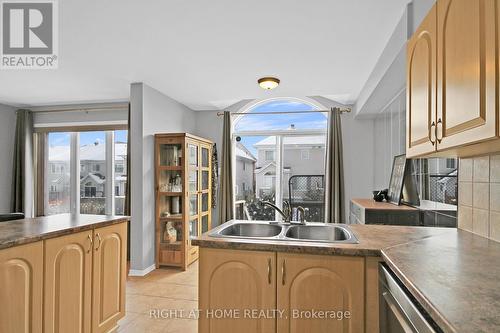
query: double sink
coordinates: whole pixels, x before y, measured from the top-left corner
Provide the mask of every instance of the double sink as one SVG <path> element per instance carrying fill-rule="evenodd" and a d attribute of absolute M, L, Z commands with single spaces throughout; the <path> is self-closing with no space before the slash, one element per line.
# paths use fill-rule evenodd
<path fill-rule="evenodd" d="M 339 224 L 311 223 L 303 224 L 285 224 L 276 222 L 236 221 L 230 221 L 209 233 L 210 237 L 253 239 L 290 241 L 313 242 L 358 244 L 358 240 L 347 225 Z"/>

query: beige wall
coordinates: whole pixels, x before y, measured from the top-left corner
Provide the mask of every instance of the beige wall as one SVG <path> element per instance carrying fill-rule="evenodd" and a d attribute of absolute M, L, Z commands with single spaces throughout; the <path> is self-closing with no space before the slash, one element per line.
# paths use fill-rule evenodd
<path fill-rule="evenodd" d="M 459 199 L 458 222 L 459 229 L 460 228 L 500 242 L 500 154 L 492 155 L 464 159 L 460 159 L 459 170 Z"/>

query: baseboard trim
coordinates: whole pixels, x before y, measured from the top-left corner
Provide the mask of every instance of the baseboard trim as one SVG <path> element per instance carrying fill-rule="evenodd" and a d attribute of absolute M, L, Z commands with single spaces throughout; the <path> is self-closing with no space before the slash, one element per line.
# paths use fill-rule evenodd
<path fill-rule="evenodd" d="M 128 275 L 129 276 L 144 276 L 156 269 L 156 265 L 154 264 L 142 270 L 130 269 Z"/>

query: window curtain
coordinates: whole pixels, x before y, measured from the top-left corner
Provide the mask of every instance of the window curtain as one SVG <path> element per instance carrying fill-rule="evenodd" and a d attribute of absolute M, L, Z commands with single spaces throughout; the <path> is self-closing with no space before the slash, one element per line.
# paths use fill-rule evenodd
<path fill-rule="evenodd" d="M 27 186 L 31 186 L 31 182 L 27 182 L 27 180 L 32 180 L 33 172 L 32 158 L 31 156 L 33 145 L 33 118 L 30 110 L 21 109 L 16 111 L 16 124 L 14 148 L 12 182 L 11 205 L 11 212 L 16 212 L 23 213 L 27 216 L 31 216 L 31 212 L 26 211 L 33 208 L 31 207 L 27 207 L 26 196 L 34 196 L 32 194 Z"/>
<path fill-rule="evenodd" d="M 233 219 L 233 213 L 234 206 L 233 193 L 232 160 L 231 133 L 232 124 L 231 119 L 231 115 L 229 111 L 225 111 L 223 119 L 223 130 L 221 160 L 220 186 L 219 193 L 219 225 Z"/>
<path fill-rule="evenodd" d="M 345 199 L 343 161 L 343 156 L 340 108 L 332 108 L 328 116 L 327 143 L 325 174 L 325 222 L 330 223 L 345 223 L 345 207 L 344 203 Z"/>

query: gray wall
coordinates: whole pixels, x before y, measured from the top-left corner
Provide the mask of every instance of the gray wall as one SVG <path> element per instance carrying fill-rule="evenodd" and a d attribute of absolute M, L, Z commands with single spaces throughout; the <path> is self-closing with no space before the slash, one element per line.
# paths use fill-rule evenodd
<path fill-rule="evenodd" d="M 11 191 L 13 156 L 14 140 L 16 120 L 15 108 L 6 105 L 0 104 L 0 156 L 3 156 L 0 160 L 0 173 L 3 177 L 0 177 L 0 188 L 2 189 L 0 192 L 0 213 L 6 213 L 10 212 Z"/>
<path fill-rule="evenodd" d="M 402 91 L 406 85 L 406 43 L 434 4 L 436 0 L 414 0 L 408 6 L 394 30 L 372 72 L 360 93 L 355 105 L 356 115 L 371 115 L 379 113 L 391 103 L 392 99 Z"/>
<path fill-rule="evenodd" d="M 405 153 L 406 145 L 405 139 L 406 135 L 406 90 L 403 90 L 400 94 L 396 96 L 391 103 L 378 114 L 374 120 L 374 135 L 373 139 L 374 159 L 373 167 L 374 177 L 374 189 L 383 189 L 389 187 L 391 173 L 394 156 Z"/>
<path fill-rule="evenodd" d="M 133 83 L 131 87 L 131 154 L 133 158 L 131 162 L 132 169 L 131 198 L 132 205 L 131 242 L 131 269 L 140 271 L 150 268 L 155 262 L 155 218 L 154 210 L 155 206 L 154 189 L 154 133 L 190 132 L 195 133 L 195 114 L 192 110 L 143 83 Z"/>

